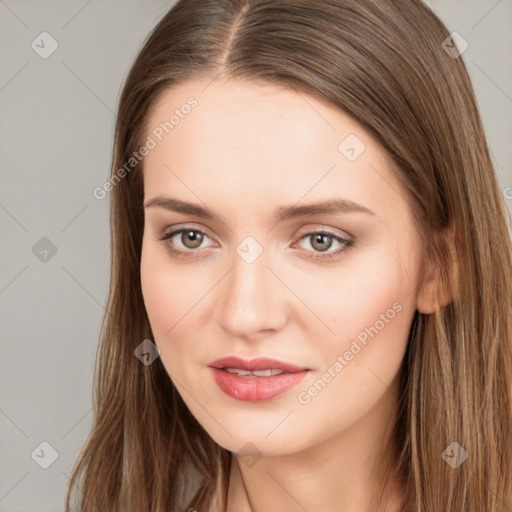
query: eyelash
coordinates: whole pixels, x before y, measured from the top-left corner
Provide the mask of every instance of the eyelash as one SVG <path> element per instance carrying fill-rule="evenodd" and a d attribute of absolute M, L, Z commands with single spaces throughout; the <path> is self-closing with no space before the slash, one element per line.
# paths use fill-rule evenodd
<path fill-rule="evenodd" d="M 310 251 L 317 255 L 311 257 L 314 259 L 327 260 L 340 255 L 342 253 L 352 248 L 354 244 L 354 239 L 343 237 L 325 230 L 318 231 L 311 231 L 302 235 L 299 239 L 299 241 L 312 236 L 322 234 L 331 237 L 338 242 L 344 245 L 345 247 L 337 251 L 326 253 L 328 252 L 323 253 L 318 251 Z M 209 237 L 206 233 L 198 229 L 190 227 L 184 227 L 168 233 L 164 233 L 158 237 L 158 241 L 167 241 L 177 234 L 187 231 L 192 231 Z M 194 253 L 199 251 L 192 249 L 185 251 L 176 249 L 170 242 L 168 245 L 170 252 L 181 257 L 186 258 L 194 257 Z"/>

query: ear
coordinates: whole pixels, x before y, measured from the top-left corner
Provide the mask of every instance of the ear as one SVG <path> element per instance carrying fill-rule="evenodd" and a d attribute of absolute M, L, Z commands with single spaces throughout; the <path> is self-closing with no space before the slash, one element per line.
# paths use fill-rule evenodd
<path fill-rule="evenodd" d="M 441 237 L 440 244 L 446 247 L 445 255 L 447 253 L 449 259 L 446 263 L 448 271 L 448 282 L 443 281 L 441 273 L 439 268 L 435 268 L 431 264 L 425 273 L 424 281 L 420 285 L 417 297 L 417 309 L 420 313 L 429 314 L 450 303 L 453 299 L 457 291 L 459 280 L 459 272 L 455 244 L 455 230 L 452 226 L 440 232 L 437 236 Z"/>

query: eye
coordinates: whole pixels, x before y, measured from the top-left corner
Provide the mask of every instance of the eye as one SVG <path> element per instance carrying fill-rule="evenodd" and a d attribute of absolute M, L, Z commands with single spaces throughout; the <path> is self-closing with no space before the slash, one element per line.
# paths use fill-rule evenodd
<path fill-rule="evenodd" d="M 313 253 L 312 258 L 317 259 L 328 259 L 338 256 L 343 252 L 352 247 L 355 239 L 343 237 L 325 230 L 309 232 L 301 236 L 299 241 L 308 240 Z M 206 239 L 210 238 L 206 233 L 198 229 L 190 227 L 186 228 L 177 229 L 168 233 L 164 233 L 157 239 L 163 241 L 169 241 L 168 246 L 171 253 L 184 258 L 193 257 Z M 341 248 L 335 251 L 329 251 L 333 245 L 334 242 L 340 244 Z"/>
<path fill-rule="evenodd" d="M 343 237 L 339 235 L 323 230 L 324 231 L 311 232 L 307 233 L 301 237 L 299 241 L 305 240 L 309 240 L 309 244 L 313 249 L 314 254 L 313 258 L 322 259 L 326 259 L 338 256 L 343 252 L 352 247 L 354 243 L 353 239 Z M 341 248 L 335 251 L 327 252 L 332 246 L 334 242 L 341 244 Z"/>
<path fill-rule="evenodd" d="M 170 251 L 175 254 L 185 257 L 193 256 L 193 252 L 200 247 L 206 238 L 209 238 L 207 234 L 195 228 L 183 228 L 167 233 L 163 233 L 158 239 L 162 241 L 169 241 L 168 246 Z"/>

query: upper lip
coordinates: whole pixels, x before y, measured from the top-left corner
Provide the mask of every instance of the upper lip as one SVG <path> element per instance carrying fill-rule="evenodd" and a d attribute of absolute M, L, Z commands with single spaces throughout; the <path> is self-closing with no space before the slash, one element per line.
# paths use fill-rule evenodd
<path fill-rule="evenodd" d="M 210 362 L 208 366 L 219 369 L 226 368 L 236 368 L 251 371 L 255 371 L 269 369 L 280 369 L 286 372 L 293 373 L 307 370 L 307 368 L 297 366 L 274 359 L 263 357 L 254 358 L 249 360 L 234 356 L 227 356 Z"/>

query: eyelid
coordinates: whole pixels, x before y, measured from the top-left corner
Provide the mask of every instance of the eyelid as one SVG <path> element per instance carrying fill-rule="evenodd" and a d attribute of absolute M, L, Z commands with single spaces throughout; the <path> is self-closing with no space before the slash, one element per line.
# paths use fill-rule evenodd
<path fill-rule="evenodd" d="M 335 237 L 339 237 L 348 240 L 353 240 L 355 237 L 347 232 L 343 231 L 337 231 L 333 228 L 327 227 L 329 226 L 319 225 L 319 227 L 308 227 L 300 230 L 296 236 L 300 239 L 305 235 L 317 233 L 326 233 Z"/>
<path fill-rule="evenodd" d="M 208 230 L 202 227 L 203 226 L 199 227 L 193 224 L 187 224 L 181 225 L 177 224 L 179 225 L 174 225 L 166 227 L 159 231 L 159 239 L 165 236 L 177 234 L 178 232 L 190 230 L 191 231 L 196 231 L 202 234 L 207 235 L 210 239 L 214 238 L 209 234 Z"/>
<path fill-rule="evenodd" d="M 337 236 L 346 240 L 352 240 L 356 237 L 345 231 L 341 233 L 334 231 L 334 229 L 326 226 L 321 225 L 317 228 L 302 228 L 298 233 L 294 235 L 294 238 L 302 239 L 305 235 L 323 232 L 335 236 Z M 175 234 L 180 231 L 185 230 L 194 230 L 206 235 L 211 239 L 213 238 L 208 232 L 207 230 L 202 227 L 197 227 L 193 224 L 178 225 L 172 227 L 172 231 L 167 231 L 171 227 L 165 228 L 161 231 L 162 236 L 166 236 L 169 234 Z"/>

